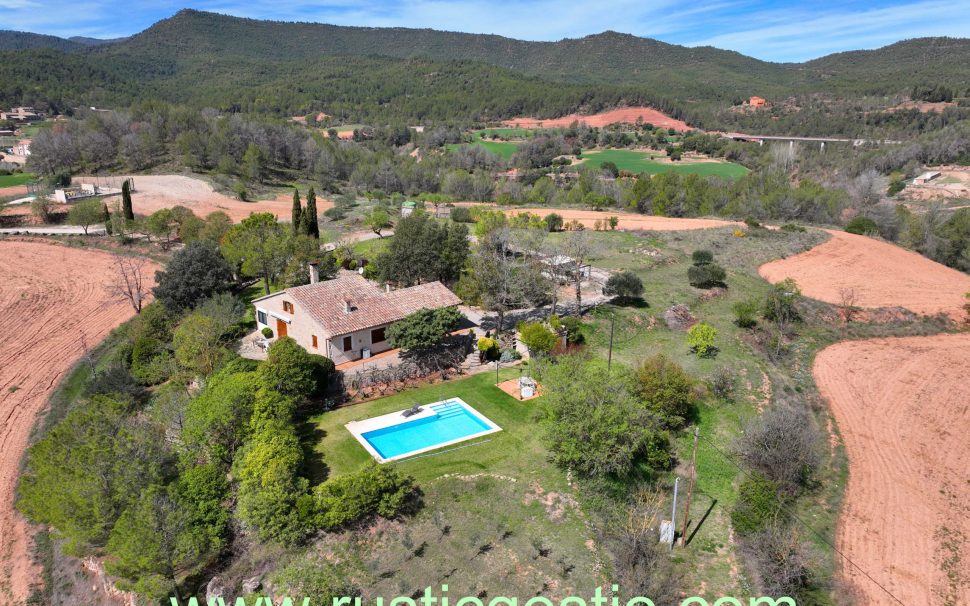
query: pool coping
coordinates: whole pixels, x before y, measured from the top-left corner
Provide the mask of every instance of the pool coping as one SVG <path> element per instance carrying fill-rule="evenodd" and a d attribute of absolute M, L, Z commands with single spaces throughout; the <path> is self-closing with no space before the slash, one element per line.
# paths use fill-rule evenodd
<path fill-rule="evenodd" d="M 351 421 L 344 426 L 376 461 L 381 464 L 407 458 L 501 431 L 500 427 L 458 396 L 447 399 L 427 404 L 421 404 L 422 411 L 405 419 L 400 415 L 408 409 L 404 409 L 360 421 Z M 456 401 L 489 428 L 486 430 L 426 447 L 414 450 L 387 458 L 382 457 L 363 436 L 364 433 L 395 426 L 438 415 L 431 407 Z"/>

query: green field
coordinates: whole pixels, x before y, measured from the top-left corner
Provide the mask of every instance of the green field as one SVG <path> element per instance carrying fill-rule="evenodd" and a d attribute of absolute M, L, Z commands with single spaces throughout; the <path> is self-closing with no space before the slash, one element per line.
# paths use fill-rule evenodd
<path fill-rule="evenodd" d="M 34 179 L 35 175 L 28 173 L 14 173 L 16 174 L 4 175 L 0 175 L 0 187 L 9 187 L 22 185 Z"/>
<path fill-rule="evenodd" d="M 601 163 L 609 161 L 615 163 L 618 169 L 638 173 L 656 174 L 671 171 L 686 174 L 697 174 L 704 177 L 713 176 L 732 179 L 737 179 L 747 174 L 748 169 L 740 165 L 728 162 L 708 162 L 672 164 L 658 162 L 650 159 L 651 155 L 658 157 L 663 155 L 659 152 L 646 152 L 617 149 L 583 152 L 583 164 L 597 166 Z"/>
<path fill-rule="evenodd" d="M 513 142 L 491 141 L 481 140 L 479 139 L 470 145 L 476 145 L 482 147 L 490 152 L 498 155 L 506 159 L 510 159 L 517 150 L 519 144 Z M 451 144 L 447 146 L 449 150 L 453 150 L 469 144 L 465 143 L 459 144 Z"/>
<path fill-rule="evenodd" d="M 544 129 L 533 129 L 510 127 L 502 128 L 487 128 L 475 132 L 476 137 L 480 139 L 489 137 L 492 135 L 498 135 L 507 138 L 524 139 L 535 135 Z"/>

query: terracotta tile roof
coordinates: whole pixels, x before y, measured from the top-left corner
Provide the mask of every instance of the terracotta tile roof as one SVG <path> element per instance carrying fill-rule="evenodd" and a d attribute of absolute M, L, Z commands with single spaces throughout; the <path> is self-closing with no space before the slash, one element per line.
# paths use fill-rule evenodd
<path fill-rule="evenodd" d="M 385 292 L 356 273 L 343 273 L 334 279 L 289 289 L 285 291 L 316 321 L 333 337 L 395 322 L 422 308 L 437 309 L 460 304 L 460 299 L 440 282 L 433 282 L 389 292 Z M 351 311 L 345 311 L 345 301 L 350 301 Z"/>

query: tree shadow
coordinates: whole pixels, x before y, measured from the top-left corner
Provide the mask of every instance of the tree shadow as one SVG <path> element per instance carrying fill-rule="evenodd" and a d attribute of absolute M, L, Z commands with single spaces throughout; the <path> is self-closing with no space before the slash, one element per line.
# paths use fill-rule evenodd
<path fill-rule="evenodd" d="M 322 454 L 315 447 L 326 437 L 327 433 L 314 423 L 309 420 L 302 420 L 298 426 L 298 434 L 304 456 L 303 464 L 304 474 L 309 480 L 311 484 L 319 484 L 328 479 L 331 470 L 324 460 Z"/>

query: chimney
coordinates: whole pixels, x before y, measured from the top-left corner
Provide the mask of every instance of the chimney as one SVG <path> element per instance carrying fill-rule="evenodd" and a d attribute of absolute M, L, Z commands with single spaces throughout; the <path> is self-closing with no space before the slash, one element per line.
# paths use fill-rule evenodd
<path fill-rule="evenodd" d="M 347 313 L 351 313 L 352 309 L 352 303 L 350 299 L 345 297 L 343 301 L 344 305 L 344 312 Z"/>
<path fill-rule="evenodd" d="M 319 270 L 317 262 L 310 262 L 309 265 L 310 283 L 315 284 L 319 282 Z"/>

